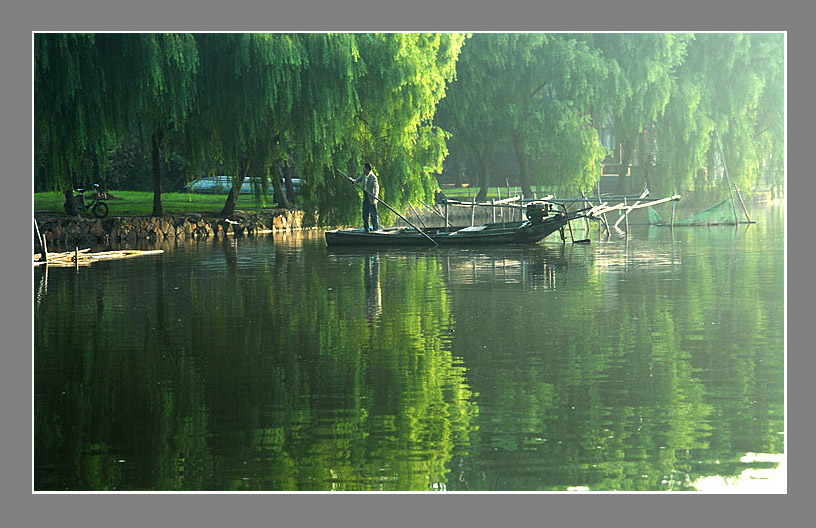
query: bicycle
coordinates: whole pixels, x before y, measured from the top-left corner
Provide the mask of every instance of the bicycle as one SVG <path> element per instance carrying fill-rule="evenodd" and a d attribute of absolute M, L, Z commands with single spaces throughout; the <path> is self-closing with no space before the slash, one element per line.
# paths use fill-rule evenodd
<path fill-rule="evenodd" d="M 109 211 L 107 203 L 105 201 L 105 193 L 101 191 L 99 184 L 93 184 L 93 191 L 85 189 L 75 189 L 74 198 L 78 212 L 83 212 L 90 209 L 96 218 L 105 218 Z M 91 193 L 89 199 L 91 201 L 86 201 L 86 192 Z"/>

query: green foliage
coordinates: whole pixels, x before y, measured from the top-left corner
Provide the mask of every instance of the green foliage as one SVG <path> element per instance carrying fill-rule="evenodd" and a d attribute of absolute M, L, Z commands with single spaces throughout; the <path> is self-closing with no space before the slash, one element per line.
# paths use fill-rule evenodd
<path fill-rule="evenodd" d="M 781 188 L 784 178 L 784 40 L 783 34 L 634 34 L 455 33 L 101 34 L 34 34 L 34 134 L 37 190 L 63 189 L 83 181 L 109 163 L 108 154 L 134 143 L 155 144 L 163 172 L 170 159 L 186 178 L 217 169 L 234 176 L 236 185 L 245 175 L 264 182 L 281 167 L 293 168 L 304 183 L 305 208 L 322 223 L 345 223 L 357 216 L 359 195 L 334 170 L 358 174 L 363 161 L 371 162 L 381 181 L 383 199 L 395 207 L 432 199 L 449 146 L 459 154 L 456 167 L 467 166 L 472 180 L 490 187 L 493 158 L 502 158 L 501 183 L 514 160 L 525 195 L 537 184 L 559 193 L 573 193 L 596 183 L 603 154 L 595 130 L 610 123 L 627 162 L 647 171 L 653 193 L 717 188 L 724 165 L 737 186 Z M 725 163 L 712 136 L 715 126 L 722 139 Z"/>
<path fill-rule="evenodd" d="M 35 163 L 45 168 L 41 175 L 58 186 L 70 186 L 70 170 L 79 170 L 82 162 L 86 171 L 88 167 L 86 152 L 103 152 L 107 139 L 106 132 L 104 78 L 99 67 L 98 49 L 94 35 L 74 34 L 36 34 L 34 40 L 34 121 Z"/>
<path fill-rule="evenodd" d="M 157 132 L 163 133 L 182 123 L 195 103 L 195 77 L 197 69 L 197 52 L 191 34 L 36 34 L 34 57 L 35 161 L 41 174 L 51 188 L 65 188 L 75 184 L 75 173 L 90 173 L 93 160 L 105 160 L 108 151 L 136 130 L 148 136 Z"/>
<path fill-rule="evenodd" d="M 358 106 L 345 123 L 346 136 L 333 155 L 341 170 L 358 176 L 363 162 L 370 162 L 380 179 L 380 197 L 396 209 L 412 201 L 432 199 L 437 186 L 434 174 L 440 172 L 447 151 L 445 145 L 446 134 L 432 125 L 438 102 L 445 96 L 447 84 L 453 79 L 457 57 L 465 36 L 457 34 L 356 34 L 354 38 L 357 53 L 355 95 Z M 330 164 L 325 172 L 317 171 L 313 189 L 313 205 L 328 219 L 349 219 L 349 208 L 338 204 L 338 199 L 347 204 L 348 188 L 336 197 L 338 187 L 347 186 L 344 180 L 333 174 L 334 165 Z M 390 214 L 383 209 L 383 216 L 386 222 Z M 354 200 L 355 210 L 359 210 L 359 200 Z"/>
<path fill-rule="evenodd" d="M 614 102 L 604 88 L 608 82 L 616 82 L 617 73 L 608 66 L 599 53 L 571 35 L 525 34 L 476 34 L 466 43 L 457 67 L 457 78 L 440 110 L 439 125 L 453 132 L 453 139 L 472 161 L 489 158 L 492 152 L 509 147 L 514 151 L 521 173 L 521 187 L 530 195 L 530 184 L 545 184 L 559 190 L 573 189 L 596 181 L 603 153 L 597 144 L 597 135 L 592 127 L 593 114 L 603 115 Z M 482 186 L 491 184 L 484 168 Z M 537 168 L 528 172 L 527 167 L 531 164 Z"/>
<path fill-rule="evenodd" d="M 726 164 L 732 183 L 742 188 L 756 188 L 764 185 L 781 186 L 784 154 L 784 35 L 772 34 L 699 34 L 688 44 L 688 52 L 682 65 L 677 68 L 675 81 L 665 115 L 658 119 L 658 172 L 661 182 L 674 182 L 674 190 L 718 188 L 720 194 L 727 194 L 727 186 L 721 184 L 723 164 L 714 132 L 719 132 Z M 708 174 L 703 177 L 701 167 L 708 167 Z"/>

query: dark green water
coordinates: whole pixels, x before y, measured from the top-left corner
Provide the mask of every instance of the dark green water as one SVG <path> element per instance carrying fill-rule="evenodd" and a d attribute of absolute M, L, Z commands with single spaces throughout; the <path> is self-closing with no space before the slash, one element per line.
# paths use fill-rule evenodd
<path fill-rule="evenodd" d="M 741 490 L 777 492 L 785 489 L 784 459 L 784 215 L 778 207 L 751 212 L 758 223 L 749 227 L 669 228 L 632 227 L 630 235 L 587 245 L 562 245 L 556 235 L 539 246 L 497 249 L 331 250 L 318 232 L 265 238 L 193 242 L 167 248 L 162 256 L 99 263 L 79 269 L 34 270 L 34 490 L 455 490 Z"/>

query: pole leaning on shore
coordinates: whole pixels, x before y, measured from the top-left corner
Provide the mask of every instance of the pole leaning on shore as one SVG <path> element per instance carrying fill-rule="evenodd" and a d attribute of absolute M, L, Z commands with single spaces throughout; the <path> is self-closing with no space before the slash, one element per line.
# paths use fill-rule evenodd
<path fill-rule="evenodd" d="M 384 205 L 404 221 L 414 228 L 434 245 L 438 247 L 438 243 L 431 238 L 428 234 L 411 222 L 384 201 L 376 197 L 362 186 L 360 185 L 343 172 L 338 169 L 334 169 L 342 175 L 347 178 L 356 186 L 360 188 L 365 193 Z"/>

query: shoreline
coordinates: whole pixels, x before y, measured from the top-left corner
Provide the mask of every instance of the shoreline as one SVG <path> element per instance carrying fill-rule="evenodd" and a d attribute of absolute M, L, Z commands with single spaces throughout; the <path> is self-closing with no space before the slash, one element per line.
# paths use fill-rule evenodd
<path fill-rule="evenodd" d="M 34 218 L 48 249 L 105 246 L 112 249 L 131 247 L 137 244 L 167 241 L 178 241 L 235 236 L 251 236 L 303 230 L 310 228 L 303 223 L 304 212 L 296 210 L 276 210 L 269 213 L 246 213 L 238 211 L 229 218 L 210 217 L 194 213 L 156 217 L 108 217 L 101 219 L 49 214 L 35 214 Z M 35 253 L 40 247 L 35 232 L 34 241 Z"/>

